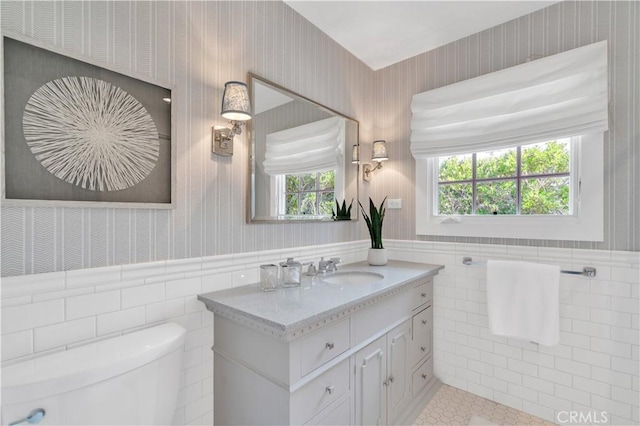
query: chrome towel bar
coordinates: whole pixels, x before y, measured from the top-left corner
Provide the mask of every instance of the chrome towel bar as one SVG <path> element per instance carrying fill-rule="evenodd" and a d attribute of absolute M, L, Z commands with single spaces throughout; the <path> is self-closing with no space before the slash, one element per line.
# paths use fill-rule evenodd
<path fill-rule="evenodd" d="M 562 270 L 559 272 L 566 274 L 576 275 L 580 275 L 588 277 L 596 277 L 596 268 L 592 267 L 584 267 L 582 271 L 576 271 Z M 486 265 L 486 261 L 475 261 L 470 257 L 463 257 L 462 263 L 467 266 L 478 265 L 478 266 L 482 265 Z"/>

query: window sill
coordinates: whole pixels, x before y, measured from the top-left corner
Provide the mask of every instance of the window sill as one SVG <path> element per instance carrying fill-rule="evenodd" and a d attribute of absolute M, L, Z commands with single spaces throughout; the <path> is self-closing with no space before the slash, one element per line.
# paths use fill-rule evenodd
<path fill-rule="evenodd" d="M 441 216 L 434 216 L 417 225 L 417 235 L 460 236 L 475 237 L 532 239 L 587 241 L 603 241 L 603 228 L 595 223 L 589 223 L 588 219 L 571 216 L 554 216 L 550 217 L 536 216 L 529 217 L 517 216 L 506 217 L 482 216 L 455 216 L 448 220 L 449 217 Z M 596 223 L 599 218 L 595 218 Z"/>

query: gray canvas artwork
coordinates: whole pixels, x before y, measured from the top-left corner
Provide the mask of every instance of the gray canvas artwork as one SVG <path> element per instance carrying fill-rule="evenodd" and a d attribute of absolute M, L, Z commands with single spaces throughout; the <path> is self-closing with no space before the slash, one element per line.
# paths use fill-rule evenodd
<path fill-rule="evenodd" d="M 10 200 L 36 200 L 171 204 L 171 105 L 164 100 L 172 98 L 169 89 L 121 74 L 4 36 L 5 134 L 5 199 Z"/>

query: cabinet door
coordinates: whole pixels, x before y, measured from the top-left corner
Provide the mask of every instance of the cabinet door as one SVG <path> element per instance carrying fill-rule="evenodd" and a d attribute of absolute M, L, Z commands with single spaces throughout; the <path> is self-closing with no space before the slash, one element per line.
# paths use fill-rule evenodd
<path fill-rule="evenodd" d="M 387 380 L 388 384 L 387 399 L 389 423 L 394 424 L 396 418 L 401 414 L 407 414 L 403 412 L 411 400 L 411 381 L 409 367 L 410 369 L 410 356 L 411 334 L 410 319 L 387 333 L 387 353 L 388 357 L 387 366 L 388 376 Z"/>
<path fill-rule="evenodd" d="M 356 368 L 355 393 L 356 397 L 356 425 L 382 425 L 386 424 L 386 388 L 385 384 L 387 379 L 386 372 L 386 336 L 382 336 L 355 354 Z"/>

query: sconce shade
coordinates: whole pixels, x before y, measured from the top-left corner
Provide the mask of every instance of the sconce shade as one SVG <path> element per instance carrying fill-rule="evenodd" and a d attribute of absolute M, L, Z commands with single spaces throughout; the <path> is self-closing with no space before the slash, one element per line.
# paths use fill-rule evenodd
<path fill-rule="evenodd" d="M 352 152 L 352 158 L 351 162 L 356 165 L 359 161 L 359 149 L 358 145 L 353 145 Z"/>
<path fill-rule="evenodd" d="M 247 85 L 244 83 L 236 81 L 230 81 L 225 83 L 225 87 L 222 101 L 221 116 L 229 120 L 240 121 L 246 121 L 251 119 L 251 107 Z"/>
<path fill-rule="evenodd" d="M 373 146 L 372 161 L 379 162 L 388 160 L 388 156 L 386 146 L 386 140 L 378 140 L 373 142 Z"/>

